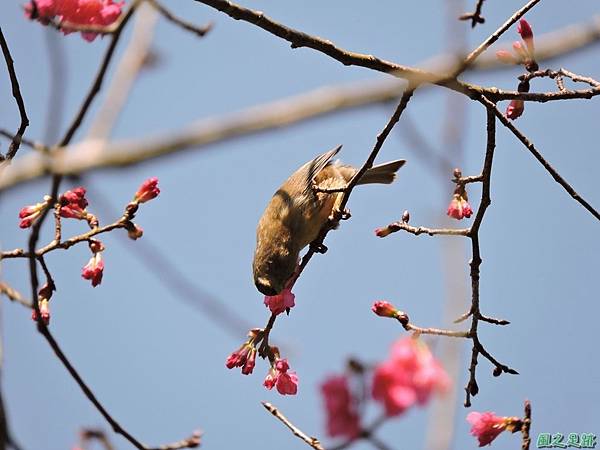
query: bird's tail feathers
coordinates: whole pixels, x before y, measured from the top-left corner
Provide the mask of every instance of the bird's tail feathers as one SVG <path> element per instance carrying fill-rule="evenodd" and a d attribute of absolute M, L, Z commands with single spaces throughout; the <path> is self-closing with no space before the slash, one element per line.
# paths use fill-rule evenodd
<path fill-rule="evenodd" d="M 406 160 L 397 160 L 375 166 L 370 169 L 362 176 L 358 182 L 358 184 L 390 184 L 395 180 L 397 171 L 405 164 Z"/>

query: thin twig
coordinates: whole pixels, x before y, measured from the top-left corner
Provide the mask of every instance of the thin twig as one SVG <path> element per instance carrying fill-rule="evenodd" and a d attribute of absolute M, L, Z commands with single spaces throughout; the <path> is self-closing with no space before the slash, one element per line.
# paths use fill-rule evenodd
<path fill-rule="evenodd" d="M 500 38 L 500 36 L 504 33 L 527 12 L 537 4 L 541 0 L 529 0 L 529 2 L 511 16 L 508 20 L 486 39 L 466 57 L 458 73 L 462 73 L 465 69 L 471 65 L 474 60 Z"/>
<path fill-rule="evenodd" d="M 469 372 L 469 380 L 465 388 L 466 396 L 464 405 L 468 408 L 471 404 L 471 397 L 477 395 L 479 390 L 476 379 L 476 368 L 480 354 L 488 359 L 495 367 L 494 374 L 498 375 L 503 372 L 514 374 L 518 373 L 513 369 L 500 363 L 490 355 L 479 341 L 478 332 L 478 325 L 482 316 L 480 308 L 480 268 L 482 261 L 479 242 L 479 232 L 485 213 L 491 202 L 490 190 L 493 158 L 496 142 L 496 120 L 492 108 L 486 108 L 487 116 L 487 142 L 485 158 L 482 171 L 482 190 L 480 204 L 471 227 L 469 234 L 471 240 L 472 256 L 470 263 L 470 270 L 472 297 L 472 302 L 469 314 L 471 318 L 470 336 L 473 342 Z"/>
<path fill-rule="evenodd" d="M 468 236 L 469 232 L 469 228 L 463 229 L 436 229 L 419 226 L 419 227 L 410 226 L 407 222 L 397 221 L 386 226 L 385 228 L 381 229 L 383 232 L 380 237 L 384 237 L 392 233 L 402 230 L 415 235 L 426 234 L 430 236 L 438 235 L 457 236 Z"/>
<path fill-rule="evenodd" d="M 511 131 L 517 138 L 542 165 L 557 183 L 561 185 L 573 199 L 579 203 L 597 219 L 600 220 L 600 214 L 596 209 L 577 193 L 574 189 L 553 167 L 542 155 L 536 148 L 532 142 L 520 131 L 516 128 L 514 124 L 502 114 L 494 104 L 494 103 L 483 97 L 480 101 L 490 110 L 494 113 L 497 118 L 501 121 L 503 125 Z"/>
<path fill-rule="evenodd" d="M 409 318 L 407 314 L 403 312 L 399 312 L 396 318 L 401 324 L 406 331 L 411 331 L 418 335 L 421 334 L 432 335 L 436 335 L 449 337 L 464 338 L 470 338 L 472 337 L 470 333 L 465 331 L 445 330 L 443 329 L 431 328 L 425 328 L 417 326 L 411 323 Z"/>
<path fill-rule="evenodd" d="M 166 8 L 162 4 L 155 0 L 144 0 L 151 5 L 166 19 L 176 25 L 182 28 L 195 34 L 200 37 L 204 37 L 213 27 L 213 23 L 209 23 L 201 27 L 195 25 L 178 17 L 173 14 Z"/>
<path fill-rule="evenodd" d="M 7 67 L 11 83 L 13 96 L 15 99 L 18 107 L 21 120 L 20 126 L 13 138 L 6 156 L 0 155 L 0 161 L 10 161 L 16 154 L 19 148 L 25 130 L 29 124 L 29 120 L 27 116 L 23 98 L 20 89 L 14 66 L 13 60 L 3 33 L 0 26 L 0 44 Z"/>
<path fill-rule="evenodd" d="M 65 250 L 79 243 L 88 242 L 92 237 L 120 228 L 126 228 L 126 222 L 130 220 L 130 219 L 124 216 L 115 222 L 102 227 L 94 228 L 85 233 L 80 234 L 61 242 L 53 241 L 45 246 L 38 249 L 32 254 L 32 253 L 21 248 L 3 252 L 0 253 L 0 259 L 25 258 L 29 258 L 33 255 L 36 259 L 52 251 L 59 249 Z"/>
<path fill-rule="evenodd" d="M 30 310 L 33 306 L 32 302 L 24 298 L 23 298 L 22 294 L 4 282 L 0 282 L 0 294 L 4 294 L 8 299 L 12 301 L 20 304 L 24 306 Z"/>
<path fill-rule="evenodd" d="M 60 143 L 58 147 L 64 147 L 68 145 L 77 130 L 80 126 L 94 99 L 101 89 L 109 65 L 111 61 L 123 29 L 132 16 L 139 1 L 135 1 L 124 14 L 120 20 L 119 24 L 113 34 L 111 40 L 94 81 L 78 112 L 75 116 L 72 122 Z"/>
<path fill-rule="evenodd" d="M 319 440 L 315 437 L 309 436 L 297 427 L 284 416 L 275 406 L 270 403 L 266 402 L 260 402 L 265 408 L 268 411 L 280 421 L 289 429 L 291 430 L 293 434 L 302 440 L 311 447 L 316 450 L 325 450 L 322 446 Z"/>

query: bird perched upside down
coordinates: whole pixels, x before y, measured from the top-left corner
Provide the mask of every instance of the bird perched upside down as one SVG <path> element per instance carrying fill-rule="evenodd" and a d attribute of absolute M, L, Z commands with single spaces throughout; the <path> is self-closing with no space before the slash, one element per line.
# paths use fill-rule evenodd
<path fill-rule="evenodd" d="M 331 193 L 318 192 L 315 187 L 323 189 L 341 189 L 358 172 L 357 168 L 330 161 L 340 151 L 341 146 L 318 156 L 301 167 L 288 178 L 275 193 L 266 208 L 258 224 L 257 231 L 257 243 L 253 263 L 254 282 L 258 290 L 266 296 L 278 295 L 286 286 L 296 269 L 300 251 L 318 237 L 320 231 L 337 208 L 343 194 L 341 192 Z M 391 184 L 394 180 L 398 169 L 404 165 L 405 160 L 397 160 L 373 167 L 360 178 L 357 184 Z"/>

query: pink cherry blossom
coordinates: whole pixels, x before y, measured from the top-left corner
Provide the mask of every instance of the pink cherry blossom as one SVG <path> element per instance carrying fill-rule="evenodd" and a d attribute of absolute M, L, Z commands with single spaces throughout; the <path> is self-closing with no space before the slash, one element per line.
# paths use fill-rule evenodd
<path fill-rule="evenodd" d="M 287 309 L 295 306 L 295 295 L 291 292 L 291 288 L 285 288 L 281 293 L 274 296 L 265 296 L 264 301 L 265 306 L 267 306 L 273 314 L 279 314 L 283 312 Z"/>
<path fill-rule="evenodd" d="M 500 417 L 491 412 L 486 412 L 482 413 L 478 412 L 472 412 L 467 415 L 467 421 L 472 425 L 470 433 L 478 439 L 480 448 L 481 447 L 492 444 L 490 443 L 501 433 L 505 430 L 509 422 L 506 417 Z"/>
<path fill-rule="evenodd" d="M 468 203 L 467 199 L 458 194 L 454 194 L 453 198 L 450 203 L 447 211 L 447 215 L 458 220 L 471 217 L 473 211 L 470 204 Z"/>
<path fill-rule="evenodd" d="M 104 262 L 100 252 L 96 252 L 90 259 L 87 265 L 83 267 L 82 272 L 82 276 L 84 279 L 91 280 L 93 288 L 101 283 L 103 275 L 104 266 Z"/>
<path fill-rule="evenodd" d="M 356 405 L 349 388 L 347 376 L 342 375 L 328 377 L 321 385 L 321 391 L 325 405 L 327 421 L 327 433 L 332 437 L 342 436 L 351 439 L 357 438 L 361 431 L 360 420 Z"/>
<path fill-rule="evenodd" d="M 25 6 L 25 12 L 27 17 L 31 19 L 37 19 L 40 23 L 47 25 L 53 18 L 64 25 L 60 28 L 65 35 L 73 32 L 68 25 L 83 26 L 88 25 L 103 26 L 107 26 L 113 23 L 119 18 L 124 2 L 115 2 L 112 0 L 36 0 L 35 3 L 31 2 Z M 94 32 L 82 32 L 81 34 L 84 39 L 88 41 L 93 41 L 96 37 L 98 33 Z"/>
<path fill-rule="evenodd" d="M 407 337 L 396 341 L 392 347 L 390 358 L 377 366 L 374 372 L 372 394 L 374 399 L 383 404 L 387 416 L 399 415 L 416 403 L 423 405 L 428 401 L 434 392 L 443 393 L 447 391 L 450 384 L 448 376 L 437 360 L 433 356 L 425 344 L 411 337 Z"/>
<path fill-rule="evenodd" d="M 277 359 L 274 366 L 269 371 L 264 381 L 263 385 L 270 391 L 274 386 L 281 395 L 295 395 L 297 392 L 298 382 L 298 378 L 295 372 L 289 370 L 289 365 L 286 359 Z"/>

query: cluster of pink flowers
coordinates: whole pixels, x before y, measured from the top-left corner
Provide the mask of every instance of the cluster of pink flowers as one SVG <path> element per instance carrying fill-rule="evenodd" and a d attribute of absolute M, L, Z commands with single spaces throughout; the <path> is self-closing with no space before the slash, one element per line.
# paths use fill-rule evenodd
<path fill-rule="evenodd" d="M 87 213 L 85 209 L 88 205 L 88 201 L 85 197 L 86 191 L 84 187 L 77 187 L 62 194 L 59 200 L 61 205 L 60 212 L 61 217 L 68 218 L 73 218 L 81 220 L 86 218 Z"/>
<path fill-rule="evenodd" d="M 373 370 L 370 389 L 372 399 L 383 406 L 386 416 L 390 417 L 400 415 L 414 405 L 425 405 L 434 393 L 444 393 L 450 388 L 450 379 L 445 371 L 424 343 L 413 337 L 406 337 L 398 340 L 393 344 L 389 359 L 376 365 Z M 363 432 L 361 424 L 361 408 L 368 399 L 361 393 L 354 393 L 350 386 L 350 376 L 360 377 L 358 384 L 363 390 L 367 385 L 366 368 L 356 361 L 348 365 L 351 369 L 348 375 L 336 375 L 328 377 L 321 385 L 321 392 L 325 407 L 327 432 L 330 437 L 344 437 L 350 440 L 359 438 Z M 379 301 L 373 305 L 373 312 L 383 317 L 397 318 L 403 314 L 387 302 Z"/>
<path fill-rule="evenodd" d="M 60 206 L 59 213 L 62 218 L 71 218 L 79 220 L 86 220 L 91 228 L 94 228 L 98 226 L 98 219 L 92 214 L 87 211 L 88 202 L 85 197 L 86 189 L 82 187 L 78 187 L 67 191 L 60 196 L 59 201 Z"/>
<path fill-rule="evenodd" d="M 274 386 L 281 395 L 296 395 L 298 386 L 298 376 L 294 371 L 290 371 L 288 361 L 280 357 L 279 348 L 272 346 L 268 346 L 266 353 L 269 358 L 271 365 L 269 370 L 264 380 L 263 385 L 270 391 Z M 242 374 L 247 375 L 251 374 L 254 369 L 258 351 L 257 346 L 264 337 L 264 330 L 258 329 L 252 329 L 248 335 L 249 339 L 240 346 L 237 350 L 230 354 L 226 360 L 226 366 L 229 370 L 235 367 L 241 367 Z M 260 354 L 264 358 L 265 354 Z"/>
<path fill-rule="evenodd" d="M 495 438 L 505 430 L 515 433 L 521 430 L 522 422 L 518 417 L 503 417 L 497 416 L 492 412 L 486 412 L 482 413 L 478 412 L 470 412 L 467 417 L 467 421 L 472 425 L 470 433 L 478 439 L 480 448 L 491 443 Z"/>
<path fill-rule="evenodd" d="M 70 26 L 107 26 L 112 24 L 119 18 L 124 2 L 115 2 L 112 0 L 33 0 L 25 6 L 26 16 L 32 20 L 36 19 L 41 23 L 46 25 L 51 21 L 55 19 L 62 23 L 61 30 L 65 35 L 73 32 Z M 98 33 L 94 32 L 82 32 L 81 34 L 84 39 L 90 42 L 94 40 Z"/>
<path fill-rule="evenodd" d="M 291 288 L 285 288 L 281 293 L 274 296 L 264 296 L 264 303 L 269 309 L 273 314 L 279 314 L 295 306 L 295 295 L 291 292 Z"/>
<path fill-rule="evenodd" d="M 255 345 L 255 340 L 258 334 L 258 330 L 251 330 L 249 334 L 249 340 L 244 343 L 240 348 L 229 355 L 226 361 L 226 366 L 229 370 L 235 367 L 241 367 L 243 375 L 248 375 L 252 373 L 255 366 L 256 355 L 257 351 Z"/>
<path fill-rule="evenodd" d="M 55 206 L 58 210 L 58 217 L 65 219 L 86 220 L 90 228 L 94 230 L 98 228 L 99 222 L 96 216 L 87 211 L 88 201 L 86 197 L 86 189 L 82 187 L 77 187 L 66 191 L 60 196 Z M 82 269 L 81 275 L 85 280 L 90 280 L 93 287 L 98 286 L 102 281 L 105 264 L 102 255 L 105 248 L 101 241 L 89 238 L 88 243 L 92 255 L 89 261 Z M 152 177 L 143 182 L 135 194 L 133 200 L 126 206 L 126 213 L 132 218 L 140 203 L 144 203 L 158 196 L 160 192 L 157 177 Z M 50 196 L 45 196 L 43 202 L 22 208 L 19 214 L 20 221 L 19 226 L 24 229 L 32 226 L 45 210 L 51 206 L 51 200 Z M 143 236 L 143 229 L 130 220 L 126 220 L 123 224 L 130 238 L 136 240 Z M 48 296 L 40 298 L 39 306 L 42 317 L 46 323 L 49 319 Z"/>
<path fill-rule="evenodd" d="M 388 416 L 399 415 L 415 404 L 424 405 L 434 392 L 445 393 L 450 385 L 449 377 L 439 362 L 435 359 L 426 345 L 417 339 L 410 337 L 406 337 L 395 342 L 392 347 L 390 358 L 377 366 L 374 373 L 372 391 L 373 398 L 384 406 L 385 411 Z"/>
<path fill-rule="evenodd" d="M 289 365 L 286 359 L 276 359 L 274 364 L 270 369 L 263 383 L 264 386 L 270 391 L 274 386 L 281 395 L 294 395 L 297 393 L 298 383 L 298 375 L 293 371 L 289 371 Z"/>
<path fill-rule="evenodd" d="M 321 392 L 325 403 L 327 431 L 328 435 L 332 437 L 344 437 L 348 439 L 355 439 L 360 435 L 361 431 L 360 418 L 357 406 L 357 402 L 354 398 L 350 389 L 348 377 L 344 375 L 335 375 L 326 379 L 321 385 Z"/>
<path fill-rule="evenodd" d="M 459 194 L 455 193 L 448 207 L 447 211 L 447 215 L 458 220 L 465 218 L 470 218 L 473 212 L 471 205 L 469 204 L 465 191 L 464 196 Z"/>
<path fill-rule="evenodd" d="M 522 37 L 522 42 L 517 41 L 513 42 L 513 48 L 514 54 L 504 50 L 500 50 L 496 52 L 497 58 L 501 61 L 508 64 L 522 64 L 528 72 L 535 72 L 539 67 L 535 59 L 534 37 L 532 29 L 530 25 L 525 19 L 521 19 L 517 27 L 517 33 Z M 524 101 L 515 99 L 510 102 L 505 114 L 507 118 L 514 120 L 521 116 L 524 111 Z M 529 81 L 523 81 L 519 83 L 518 92 L 529 92 Z"/>

